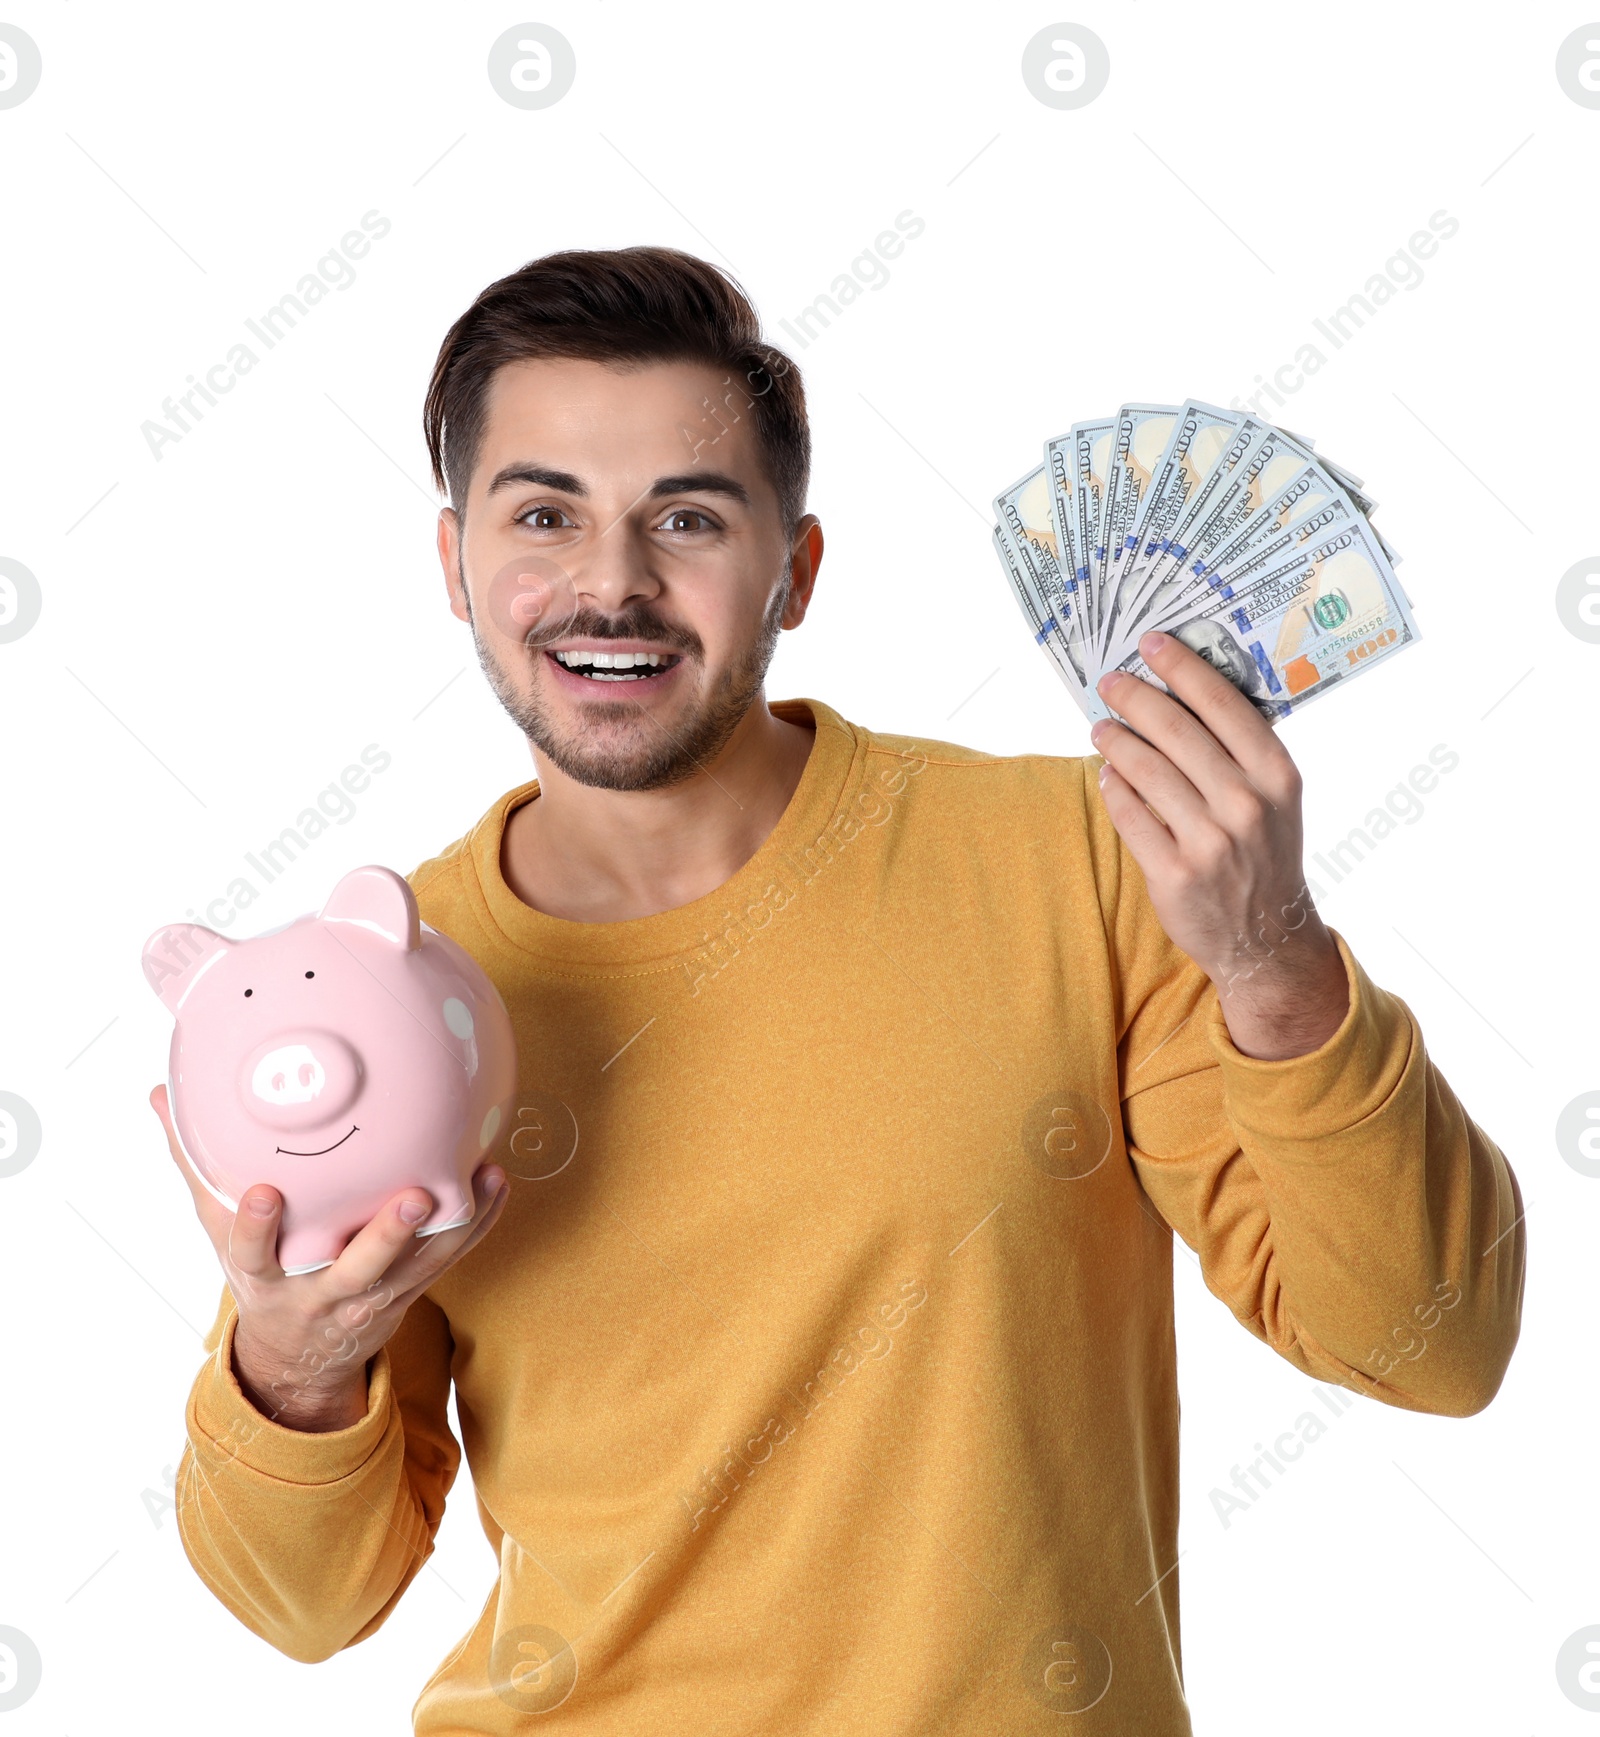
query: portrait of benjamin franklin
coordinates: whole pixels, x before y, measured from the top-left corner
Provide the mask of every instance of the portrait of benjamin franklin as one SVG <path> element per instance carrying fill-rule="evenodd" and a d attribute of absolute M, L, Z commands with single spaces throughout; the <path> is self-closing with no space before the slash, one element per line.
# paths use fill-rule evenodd
<path fill-rule="evenodd" d="M 1257 701 L 1263 697 L 1261 677 L 1256 664 L 1222 623 L 1213 618 L 1195 618 L 1173 629 L 1173 635 L 1217 669 L 1249 698 Z"/>

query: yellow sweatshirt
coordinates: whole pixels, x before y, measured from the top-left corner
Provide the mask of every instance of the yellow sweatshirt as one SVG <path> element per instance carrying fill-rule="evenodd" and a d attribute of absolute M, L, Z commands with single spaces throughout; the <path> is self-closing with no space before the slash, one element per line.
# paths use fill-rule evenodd
<path fill-rule="evenodd" d="M 513 1192 L 494 1231 L 414 1305 L 371 1367 L 367 1416 L 333 1434 L 298 1433 L 254 1412 L 230 1368 L 235 1309 L 226 1290 L 189 1403 L 177 1514 L 195 1570 L 239 1620 L 291 1658 L 316 1662 L 374 1633 L 425 1562 L 464 1448 L 483 1526 L 500 1561 L 480 1616 L 422 1688 L 413 1716 L 421 1737 L 539 1731 L 610 1737 L 978 1737 L 1056 1729 L 1064 1711 L 1082 1737 L 1179 1737 L 1190 1730 L 1181 1677 L 1172 1230 L 1198 1253 L 1207 1284 L 1247 1330 L 1306 1374 L 1412 1410 L 1462 1417 L 1490 1403 L 1518 1338 L 1525 1250 L 1517 1180 L 1432 1064 L 1407 1004 L 1370 982 L 1340 935 L 1352 1006 L 1315 1053 L 1267 1062 L 1235 1050 L 1206 975 L 1167 938 L 1094 786 L 1099 757 L 998 756 L 861 729 L 814 700 L 772 708 L 816 733 L 800 786 L 770 839 L 722 888 L 680 909 L 626 922 L 581 925 L 533 911 L 507 888 L 498 857 L 506 817 L 538 784 L 512 789 L 463 838 L 409 876 L 425 920 L 469 948 L 499 987 L 517 1028 L 522 1106 L 500 1156 Z M 463 1440 L 446 1423 L 453 1380 Z"/>

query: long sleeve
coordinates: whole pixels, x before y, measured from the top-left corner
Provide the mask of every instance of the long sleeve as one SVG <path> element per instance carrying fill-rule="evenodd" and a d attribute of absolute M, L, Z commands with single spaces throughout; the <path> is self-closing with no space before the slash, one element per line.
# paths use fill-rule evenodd
<path fill-rule="evenodd" d="M 291 1430 L 266 1418 L 246 1399 L 231 1368 L 237 1309 L 227 1287 L 205 1345 L 210 1354 L 192 1386 L 186 1413 L 188 1439 L 176 1481 L 177 1520 L 185 1551 L 201 1579 L 239 1620 L 283 1653 L 303 1662 L 318 1662 L 376 1631 L 428 1557 L 460 1459 L 460 1449 L 446 1419 L 452 1344 L 444 1314 L 425 1296 L 413 1302 L 395 1335 L 371 1363 L 367 1415 L 346 1429 L 320 1434 Z"/>
<path fill-rule="evenodd" d="M 1525 1261 L 1523 1208 L 1517 1180 L 1497 1145 L 1473 1122 L 1427 1053 L 1417 1020 L 1404 1001 L 1372 983 L 1341 934 L 1333 933 L 1347 972 L 1351 1003 L 1341 1026 L 1314 1052 L 1280 1061 L 1251 1058 L 1233 1046 L 1213 984 L 1163 932 L 1138 866 L 1110 822 L 1092 782 L 1100 758 L 1087 756 L 1085 798 L 1101 907 L 1116 971 L 1122 1109 L 1130 1156 L 1149 1200 L 1199 1257 L 1205 1282 L 1247 1329 L 1304 1372 L 1406 1409 L 1463 1417 L 1488 1405 L 1501 1383 L 1519 1335 Z"/>

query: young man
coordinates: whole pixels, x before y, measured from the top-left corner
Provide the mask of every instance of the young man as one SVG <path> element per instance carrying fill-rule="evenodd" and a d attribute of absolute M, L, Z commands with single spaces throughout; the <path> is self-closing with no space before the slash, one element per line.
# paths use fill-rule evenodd
<path fill-rule="evenodd" d="M 202 1579 L 248 1627 L 297 1660 L 321 1660 L 374 1632 L 426 1560 L 464 1447 L 499 1575 L 481 1614 L 420 1693 L 417 1733 L 593 1732 L 995 1737 L 1083 1713 L 1082 1732 L 1168 1737 L 1187 1732 L 1177 1614 L 1178 1417 L 1171 1284 L 1174 1229 L 1239 1323 L 1306 1374 L 1408 1409 L 1465 1417 L 1493 1399 L 1518 1336 L 1525 1250 L 1516 1178 L 1430 1061 L 1411 1010 L 1372 982 L 1305 893 L 1298 774 L 1273 730 L 1207 661 L 1174 640 L 1141 648 L 1176 697 L 1123 676 L 1088 758 L 1003 757 L 861 729 L 814 699 L 767 704 L 762 684 L 778 633 L 804 621 L 824 546 L 805 499 L 809 446 L 801 381 L 730 280 L 683 253 L 643 248 L 547 256 L 487 289 L 445 337 L 426 402 L 448 596 L 540 772 L 409 877 L 425 920 L 467 946 L 496 982 L 517 1026 L 522 1100 L 516 1130 L 480 1172 L 480 1210 L 469 1227 L 416 1240 L 428 1195 L 407 1188 L 323 1271 L 285 1278 L 274 1259 L 279 1196 L 258 1184 L 230 1216 L 181 1164 L 228 1280 L 190 1405 L 178 1493 L 183 1544 Z"/>

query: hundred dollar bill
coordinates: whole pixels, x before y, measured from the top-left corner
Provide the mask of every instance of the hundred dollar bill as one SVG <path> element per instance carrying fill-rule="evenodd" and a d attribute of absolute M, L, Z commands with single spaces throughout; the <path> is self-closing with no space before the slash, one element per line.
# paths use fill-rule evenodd
<path fill-rule="evenodd" d="M 1345 499 L 1353 511 L 1368 517 L 1377 504 L 1360 490 L 1358 478 L 1323 457 L 1313 455 L 1310 441 L 1269 424 L 1269 437 L 1244 464 L 1242 482 L 1231 507 L 1219 508 L 1220 520 L 1196 533 L 1197 548 L 1215 534 L 1217 541 L 1209 555 L 1191 560 L 1190 570 L 1197 578 L 1208 578 L 1230 565 L 1287 522 L 1287 513 L 1308 511 L 1313 505 L 1338 497 Z M 1380 532 L 1369 526 L 1392 568 L 1393 560 Z"/>
<path fill-rule="evenodd" d="M 996 523 L 992 532 L 992 540 L 1035 644 L 1047 650 L 1050 663 L 1080 706 L 1084 705 L 1082 684 L 1077 681 L 1069 661 L 1060 656 L 1061 623 L 1042 603 L 1033 584 L 1029 564 L 1000 525 Z"/>
<path fill-rule="evenodd" d="M 1087 684 L 1084 644 L 1086 629 L 1082 608 L 1083 589 L 1076 576 L 1062 572 L 1056 529 L 1051 510 L 1049 476 L 1041 465 L 999 494 L 992 503 L 999 527 L 1001 559 L 1016 586 L 1019 571 L 1040 608 L 1035 633 L 1057 659 L 1062 659 L 1079 687 Z"/>
<path fill-rule="evenodd" d="M 1151 597 L 1164 602 L 1184 592 L 1188 578 L 1186 570 L 1197 541 L 1214 523 L 1217 515 L 1233 497 L 1236 479 L 1270 435 L 1269 426 L 1247 417 L 1239 420 L 1214 466 L 1188 498 L 1172 530 L 1148 557 L 1142 554 L 1112 612 L 1123 628 L 1147 614 Z M 1108 621 L 1102 621 L 1097 634 L 1097 659 L 1102 669 L 1110 668 Z"/>
<path fill-rule="evenodd" d="M 1239 469 L 1269 435 L 1269 426 L 1251 417 L 1241 417 L 1226 440 L 1214 466 L 1189 495 L 1173 527 L 1142 569 L 1141 588 L 1150 587 L 1170 578 L 1187 563 L 1196 531 L 1208 522 L 1217 500 L 1224 494 Z M 1140 593 L 1136 591 L 1128 602 L 1136 602 Z"/>
<path fill-rule="evenodd" d="M 1123 579 L 1140 547 L 1137 532 L 1152 482 L 1171 443 L 1181 407 L 1130 403 L 1120 408 L 1114 423 L 1112 460 L 1103 541 L 1106 548 L 1105 598 L 1113 604 Z"/>
<path fill-rule="evenodd" d="M 1073 487 L 1074 460 L 1069 437 L 1064 436 L 1057 440 L 1045 442 L 1044 465 L 1051 494 L 1051 513 L 1056 532 L 1058 559 L 1064 576 L 1076 580 L 1080 593 L 1086 597 L 1088 578 L 1088 563 L 1079 541 L 1079 528 L 1076 522 Z"/>
<path fill-rule="evenodd" d="M 1103 500 L 1109 475 L 1113 426 L 1111 418 L 1077 422 L 1066 435 L 1045 443 L 1045 468 L 1051 484 L 1051 511 L 1058 530 L 1058 547 L 1071 550 L 1080 591 L 1086 636 L 1092 634 L 1096 619 L 1105 550 L 1100 538 Z"/>
<path fill-rule="evenodd" d="M 1187 602 L 1197 608 L 1203 603 L 1207 587 L 1226 597 L 1223 582 L 1231 566 L 1265 549 L 1270 553 L 1284 548 L 1283 534 L 1293 521 L 1302 519 L 1316 507 L 1340 501 L 1352 516 L 1357 510 L 1319 464 L 1301 465 L 1276 497 L 1255 506 L 1255 482 L 1240 489 L 1230 510 L 1225 514 L 1210 554 L 1197 551 L 1186 565 L 1165 582 L 1143 588 L 1127 602 L 1119 621 L 1115 640 L 1126 646 L 1178 603 Z M 1112 641 L 1109 636 L 1103 651 L 1109 661 Z M 1269 474 L 1273 467 L 1269 462 L 1261 474 Z"/>
<path fill-rule="evenodd" d="M 1201 487 L 1199 504 L 1187 518 L 1171 549 L 1154 559 L 1141 577 L 1123 611 L 1125 620 L 1147 612 L 1149 599 L 1163 583 L 1177 580 L 1180 565 L 1196 573 L 1214 564 L 1218 550 L 1231 542 L 1272 499 L 1306 469 L 1320 469 L 1307 446 L 1278 428 L 1246 419 L 1215 473 Z M 1364 513 L 1373 505 L 1363 496 L 1351 495 L 1352 502 Z M 1322 473 L 1331 494 L 1339 487 Z"/>
<path fill-rule="evenodd" d="M 1256 551 L 1266 541 L 1316 508 L 1335 502 L 1347 502 L 1344 491 L 1330 478 L 1319 463 L 1299 467 L 1286 485 L 1272 498 L 1262 503 L 1259 509 L 1237 517 L 1232 535 L 1225 538 L 1208 562 L 1193 562 L 1189 571 L 1203 581 L 1230 568 L 1246 554 Z M 1348 509 L 1352 514 L 1357 510 L 1350 503 Z"/>
<path fill-rule="evenodd" d="M 1277 524 L 1268 534 L 1256 533 L 1224 564 L 1206 574 L 1181 594 L 1157 602 L 1120 637 L 1108 656 L 1120 660 L 1146 630 L 1167 630 L 1171 622 L 1244 597 L 1247 584 L 1280 565 L 1296 551 L 1311 543 L 1325 541 L 1337 528 L 1360 517 L 1342 491 L 1322 501 L 1298 517 Z"/>
<path fill-rule="evenodd" d="M 1133 546 L 1120 579 L 1097 628 L 1097 658 L 1116 631 L 1117 617 L 1125 611 L 1137 590 L 1137 575 L 1170 546 L 1170 534 L 1188 500 L 1216 465 L 1239 422 L 1238 416 L 1191 398 L 1179 409 L 1168 443 L 1144 497 L 1144 504 L 1133 533 Z"/>
<path fill-rule="evenodd" d="M 1178 421 L 1147 497 L 1146 506 L 1139 525 L 1139 558 L 1147 560 L 1166 548 L 1168 538 L 1186 502 L 1215 467 L 1231 435 L 1237 430 L 1239 417 L 1199 401 L 1189 399 L 1180 410 Z"/>
<path fill-rule="evenodd" d="M 1253 528 L 1222 553 L 1214 574 L 1209 570 L 1202 576 L 1209 584 L 1214 578 L 1216 595 L 1226 601 L 1244 584 L 1279 561 L 1287 553 L 1332 534 L 1335 528 L 1360 517 L 1344 492 L 1328 493 L 1313 485 L 1294 506 L 1274 510 L 1252 522 Z M 1266 525 L 1258 524 L 1263 517 L 1270 520 Z"/>
<path fill-rule="evenodd" d="M 1035 644 L 1045 649 L 1051 664 L 1076 697 L 1078 689 L 1075 673 L 1062 648 L 1063 640 L 1061 621 L 1040 598 L 1033 576 L 1033 564 L 1017 541 L 1010 537 L 1000 524 L 993 526 L 992 540 Z"/>
<path fill-rule="evenodd" d="M 1230 621 L 1244 617 L 1242 625 L 1280 607 L 1287 583 L 1303 584 L 1306 572 L 1315 569 L 1316 583 L 1301 611 L 1306 628 L 1328 627 L 1328 608 L 1314 612 L 1312 604 L 1345 595 L 1336 590 L 1342 573 L 1347 584 L 1376 578 L 1388 593 L 1403 601 L 1403 594 L 1382 553 L 1373 526 L 1357 513 L 1347 525 L 1296 538 L 1298 548 L 1278 563 L 1248 564 L 1229 572 L 1227 588 L 1232 594 L 1226 605 Z M 1282 638 L 1274 654 L 1281 659 L 1294 655 L 1295 645 Z M 1299 616 L 1291 616 L 1291 625 L 1301 628 Z M 1409 606 L 1404 609 L 1409 622 Z"/>
<path fill-rule="evenodd" d="M 1295 549 L 1288 558 L 1235 588 L 1231 600 L 1214 599 L 1194 613 L 1175 612 L 1162 626 L 1219 669 L 1272 722 L 1290 714 L 1341 681 L 1372 667 L 1421 636 L 1370 526 L 1360 514 L 1328 536 Z M 1116 666 L 1166 689 L 1133 648 Z"/>

